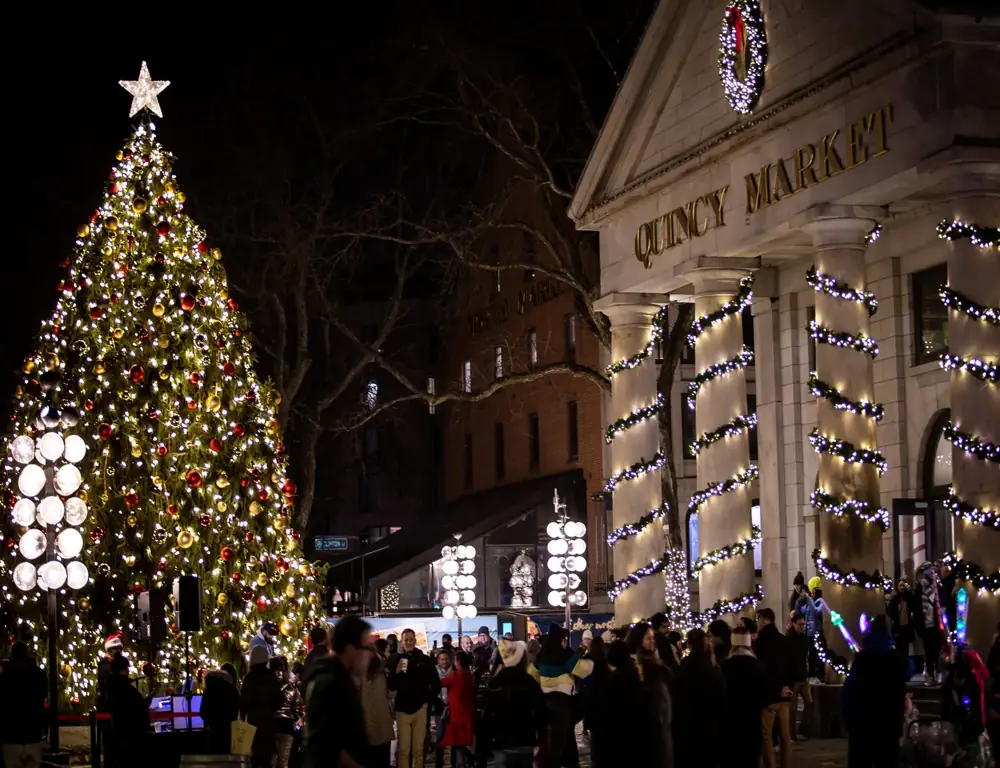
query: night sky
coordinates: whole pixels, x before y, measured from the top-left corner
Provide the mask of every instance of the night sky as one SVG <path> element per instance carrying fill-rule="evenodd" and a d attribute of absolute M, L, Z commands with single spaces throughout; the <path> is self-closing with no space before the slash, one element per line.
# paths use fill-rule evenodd
<path fill-rule="evenodd" d="M 107 19 L 101 36 L 82 29 L 56 34 L 40 22 L 7 34 L 31 43 L 30 56 L 10 46 L 6 52 L 5 136 L 8 189 L 7 242 L 0 257 L 8 300 L 0 351 L 0 384 L 6 392 L 40 322 L 54 304 L 61 260 L 70 254 L 75 231 L 99 202 L 114 154 L 132 128 L 128 113 L 131 97 L 117 82 L 137 79 L 141 60 L 147 61 L 153 79 L 172 81 L 159 98 L 165 117 L 157 122 L 159 138 L 178 158 L 174 169 L 188 197 L 187 210 L 212 237 L 221 210 L 237 204 L 226 195 L 254 173 L 258 163 L 309 163 L 308 109 L 330 130 L 355 134 L 349 161 L 357 188 L 385 183 L 393 154 L 379 137 L 366 141 L 365 120 L 384 95 L 420 88 L 436 45 L 460 45 L 475 55 L 498 51 L 541 89 L 565 90 L 551 61 L 552 50 L 571 51 L 596 98 L 599 122 L 614 92 L 605 73 L 590 77 L 605 65 L 588 40 L 568 19 L 585 19 L 600 35 L 611 29 L 608 45 L 623 72 L 653 3 L 644 0 L 616 3 L 536 0 L 469 9 L 476 4 L 439 2 L 350 3 L 350 14 L 330 14 L 331 18 L 240 19 L 241 26 L 208 26 L 185 19 L 179 6 L 151 26 L 138 19 Z M 226 250 L 224 263 L 233 279 L 240 278 L 240 254 Z"/>

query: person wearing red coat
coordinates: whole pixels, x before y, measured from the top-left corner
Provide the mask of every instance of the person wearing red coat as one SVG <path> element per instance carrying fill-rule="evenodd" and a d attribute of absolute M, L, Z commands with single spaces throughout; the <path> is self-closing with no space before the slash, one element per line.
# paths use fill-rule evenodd
<path fill-rule="evenodd" d="M 471 655 L 465 652 L 458 652 L 455 661 L 455 669 L 441 680 L 441 686 L 448 689 L 447 719 L 441 744 L 447 748 L 457 747 L 456 758 L 456 766 L 466 766 L 466 748 L 473 743 L 476 713 L 475 686 L 474 678 L 471 671 L 472 661 Z M 450 765 L 450 748 L 445 753 L 445 765 Z"/>

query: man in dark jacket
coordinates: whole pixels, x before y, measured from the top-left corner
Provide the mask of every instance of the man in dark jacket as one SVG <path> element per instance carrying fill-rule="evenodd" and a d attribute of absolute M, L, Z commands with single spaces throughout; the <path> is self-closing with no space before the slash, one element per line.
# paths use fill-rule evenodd
<path fill-rule="evenodd" d="M 717 664 L 721 666 L 722 662 L 728 658 L 732 647 L 731 640 L 732 630 L 729 624 L 723 619 L 716 619 L 709 624 L 708 631 L 709 638 Z"/>
<path fill-rule="evenodd" d="M 731 656 L 720 665 L 726 682 L 728 710 L 726 724 L 733 743 L 741 745 L 739 749 L 726 759 L 725 763 L 730 766 L 758 768 L 760 760 L 762 732 L 762 712 L 766 705 L 766 674 L 762 666 L 751 650 L 751 634 L 744 625 L 734 628 L 731 638 L 733 648 Z"/>
<path fill-rule="evenodd" d="M 789 716 L 791 730 L 797 740 L 807 738 L 812 718 L 812 699 L 811 688 L 808 676 L 811 639 L 806 633 L 806 618 L 802 613 L 796 612 L 791 616 L 791 629 L 787 636 L 787 643 L 789 648 L 792 683 L 792 692 Z M 800 695 L 803 701 L 803 714 L 801 722 L 796 726 L 797 705 Z"/>
<path fill-rule="evenodd" d="M 9 661 L 5 662 L 0 677 L 0 739 L 2 739 L 4 764 L 12 767 L 41 764 L 42 740 L 46 725 L 45 701 L 47 693 L 46 675 L 30 657 L 25 643 L 17 642 L 12 647 Z"/>
<path fill-rule="evenodd" d="M 781 754 L 781 768 L 792 768 L 792 753 L 789 714 L 789 701 L 791 697 L 793 680 L 790 651 L 785 637 L 776 627 L 774 611 L 768 607 L 757 611 L 758 632 L 754 650 L 765 671 L 767 682 L 767 705 L 762 712 L 762 750 L 765 768 L 775 768 L 775 759 L 771 741 L 774 724 L 778 723 Z"/>
<path fill-rule="evenodd" d="M 371 629 L 369 624 L 356 615 L 346 615 L 338 621 L 334 628 L 331 645 L 332 653 L 316 660 L 306 675 L 305 721 L 302 768 L 361 768 L 369 749 L 361 700 L 354 679 L 366 675 L 370 658 Z"/>
<path fill-rule="evenodd" d="M 391 658 L 388 667 L 388 688 L 396 693 L 395 703 L 398 737 L 397 766 L 409 766 L 412 753 L 412 768 L 422 768 L 425 742 L 428 724 L 428 705 L 437 698 L 440 691 L 440 680 L 433 663 L 416 645 L 415 631 L 405 628 L 401 635 L 401 653 Z"/>
<path fill-rule="evenodd" d="M 881 614 L 872 619 L 870 632 L 862 640 L 862 649 L 855 657 L 843 690 L 842 701 L 843 716 L 848 732 L 848 764 L 853 768 L 894 766 L 897 761 L 903 725 L 907 674 L 906 663 L 894 649 L 886 617 Z"/>
<path fill-rule="evenodd" d="M 664 664 L 671 668 L 676 668 L 676 661 L 667 636 L 671 630 L 667 616 L 661 612 L 653 615 L 649 621 L 654 631 L 654 641 L 657 653 Z"/>
<path fill-rule="evenodd" d="M 524 642 L 502 639 L 499 644 L 499 652 L 504 667 L 490 680 L 483 717 L 482 736 L 490 749 L 496 753 L 497 764 L 513 768 L 528 767 L 532 765 L 534 747 L 541 743 L 547 721 L 546 703 L 540 685 L 527 671 L 526 647 Z"/>
<path fill-rule="evenodd" d="M 140 764 L 145 756 L 147 736 L 150 726 L 148 703 L 129 678 L 130 667 L 129 660 L 120 654 L 111 661 L 111 674 L 106 684 L 108 711 L 112 719 L 113 737 L 111 743 L 114 760 L 108 763 L 115 768 Z"/>
<path fill-rule="evenodd" d="M 330 636 L 329 627 L 325 625 L 322 625 L 311 628 L 309 636 L 312 647 L 308 653 L 305 660 L 302 673 L 302 680 L 309 676 L 311 666 L 316 660 L 326 657 L 330 652 Z M 303 681 L 302 685 L 303 695 L 305 691 L 305 686 Z"/>

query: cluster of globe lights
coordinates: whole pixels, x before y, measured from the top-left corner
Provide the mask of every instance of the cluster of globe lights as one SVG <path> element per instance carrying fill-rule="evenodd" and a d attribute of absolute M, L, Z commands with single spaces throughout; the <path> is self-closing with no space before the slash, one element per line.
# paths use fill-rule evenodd
<path fill-rule="evenodd" d="M 580 589 L 581 581 L 580 573 L 586 571 L 587 561 L 584 556 L 587 549 L 585 537 L 587 530 L 585 524 L 581 522 L 568 521 L 564 523 L 552 522 L 547 527 L 547 533 L 550 538 L 547 547 L 549 555 L 547 566 L 549 571 L 548 584 L 550 591 L 548 597 L 549 604 L 554 607 L 565 607 L 568 601 L 570 605 L 584 606 L 587 602 L 587 593 Z"/>
<path fill-rule="evenodd" d="M 477 610 L 474 604 L 476 598 L 475 591 L 477 583 L 474 575 L 476 551 L 474 546 L 460 544 L 456 546 L 446 546 L 442 548 L 443 568 L 444 575 L 440 583 L 444 591 L 444 605 L 442 615 L 447 621 L 454 618 L 469 619 L 477 617 Z"/>
<path fill-rule="evenodd" d="M 47 430 L 36 440 L 27 435 L 18 436 L 10 444 L 11 459 L 23 466 L 16 482 L 21 495 L 12 508 L 14 523 L 26 529 L 18 541 L 18 551 L 24 559 L 13 569 L 13 582 L 18 589 L 28 592 L 37 587 L 43 590 L 80 589 L 89 583 L 89 573 L 85 564 L 77 559 L 84 548 L 83 536 L 76 527 L 84 523 L 88 514 L 87 504 L 74 494 L 82 485 L 82 474 L 76 465 L 85 458 L 87 447 L 81 436 L 71 434 L 64 437 L 58 430 L 59 426 L 73 427 L 79 419 L 71 408 L 61 415 L 48 405 L 39 417 L 38 424 Z M 35 562 L 47 552 L 47 527 L 51 526 L 62 526 L 55 536 L 55 552 L 59 559 L 49 559 L 37 566 Z"/>

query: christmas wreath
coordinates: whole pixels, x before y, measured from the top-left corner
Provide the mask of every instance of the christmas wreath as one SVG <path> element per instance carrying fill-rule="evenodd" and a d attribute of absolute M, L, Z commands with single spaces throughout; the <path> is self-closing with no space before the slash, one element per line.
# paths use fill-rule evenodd
<path fill-rule="evenodd" d="M 727 98 L 732 108 L 741 114 L 749 114 L 757 103 L 763 87 L 767 48 L 764 22 L 759 5 L 755 0 L 735 0 L 727 6 L 720 34 L 719 63 L 719 74 Z"/>

